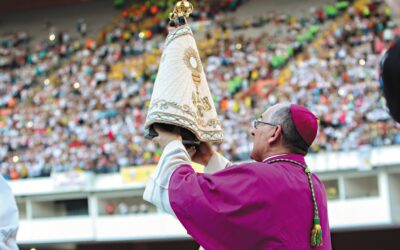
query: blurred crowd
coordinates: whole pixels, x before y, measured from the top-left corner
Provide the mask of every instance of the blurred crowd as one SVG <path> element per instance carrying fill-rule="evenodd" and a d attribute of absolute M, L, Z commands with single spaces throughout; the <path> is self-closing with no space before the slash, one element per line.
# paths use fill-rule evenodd
<path fill-rule="evenodd" d="M 144 202 L 131 204 L 132 203 L 121 201 L 116 201 L 114 202 L 108 202 L 104 207 L 104 211 L 106 215 L 117 215 L 138 214 L 144 214 L 151 213 L 156 211 L 155 207 L 150 205 L 150 204 Z"/>
<path fill-rule="evenodd" d="M 193 23 L 209 23 L 208 30 L 198 44 L 207 77 L 226 136 L 224 143 L 217 148 L 232 160 L 247 160 L 252 141 L 249 135 L 250 121 L 258 116 L 268 106 L 281 101 L 289 101 L 307 106 L 319 116 L 321 128 L 312 151 L 331 150 L 349 150 L 364 145 L 380 146 L 400 143 L 400 128 L 391 122 L 384 108 L 377 79 L 379 58 L 393 39 L 399 36 L 399 28 L 391 19 L 390 10 L 384 5 L 376 3 L 358 8 L 349 7 L 344 1 L 339 5 L 313 9 L 299 17 L 268 12 L 265 16 L 245 19 L 220 12 L 226 10 L 234 11 L 243 1 L 221 1 L 214 3 L 205 1 L 195 12 Z M 121 167 L 143 165 L 156 163 L 160 157 L 160 151 L 143 137 L 143 127 L 162 48 L 165 33 L 167 4 L 131 7 L 122 11 L 121 16 L 116 23 L 104 30 L 97 39 L 80 38 L 72 39 L 66 34 L 56 34 L 55 38 L 32 48 L 27 33 L 20 33 L 1 38 L 0 59 L 0 107 L 0 131 L 1 135 L 0 158 L 0 173 L 8 179 L 48 176 L 52 173 L 79 169 L 101 173 L 117 172 Z M 347 20 L 336 27 L 328 28 L 345 15 Z M 240 31 L 252 32 L 255 28 L 257 35 L 235 34 Z M 57 69 L 53 77 L 48 77 L 48 72 Z M 319 37 L 320 31 L 327 29 L 327 33 Z"/>
<path fill-rule="evenodd" d="M 304 60 L 291 64 L 292 77 L 285 88 L 292 93 L 287 99 L 310 107 L 320 119 L 320 132 L 318 138 L 318 143 L 314 145 L 313 151 L 326 150 L 345 150 L 356 149 L 364 145 L 381 146 L 400 143 L 400 130 L 398 125 L 392 121 L 386 111 L 385 104 L 379 85 L 379 73 L 377 69 L 381 58 L 386 50 L 394 40 L 400 38 L 400 29 L 390 18 L 390 9 L 377 3 L 370 3 L 367 9 L 350 9 L 348 15 L 343 24 L 333 29 L 321 42 L 318 48 L 310 47 Z"/>
<path fill-rule="evenodd" d="M 73 38 L 65 32 L 54 32 L 55 28 L 48 24 L 49 36 L 32 44 L 30 36 L 26 33 L 8 34 L 0 38 L 1 44 L 0 101 L 1 113 L 0 127 L 1 139 L 0 156 L 1 162 L 0 166 L 1 174 L 8 179 L 49 176 L 52 171 L 61 172 L 77 168 L 102 173 L 117 172 L 120 166 L 139 165 L 156 161 L 159 154 L 150 146 L 142 147 L 142 127 L 144 108 L 137 91 L 150 84 L 150 74 L 155 74 L 158 66 L 154 64 L 150 69 L 146 64 L 146 71 L 137 76 L 131 75 L 126 79 L 114 80 L 109 77 L 111 67 L 118 62 L 122 62 L 127 58 L 141 56 L 146 52 L 150 54 L 159 49 L 163 37 L 156 37 L 157 34 L 165 34 L 168 14 L 174 1 L 149 1 L 144 4 L 136 4 L 122 11 L 121 15 L 112 26 L 105 29 L 97 39 L 85 38 L 87 27 L 83 19 L 77 21 L 77 30 L 82 37 Z M 217 2 L 203 1 L 193 14 L 193 21 L 199 20 L 203 21 L 212 20 L 219 11 L 234 11 L 242 1 L 238 0 Z M 53 69 L 57 69 L 56 77 L 48 77 Z"/>

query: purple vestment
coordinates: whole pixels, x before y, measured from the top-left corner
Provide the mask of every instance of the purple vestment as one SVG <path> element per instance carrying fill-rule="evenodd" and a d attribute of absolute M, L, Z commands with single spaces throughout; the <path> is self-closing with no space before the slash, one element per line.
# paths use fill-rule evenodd
<path fill-rule="evenodd" d="M 307 177 L 303 168 L 292 163 L 286 162 L 278 162 L 269 164 L 265 162 L 257 162 L 231 166 L 213 174 L 203 174 L 195 173 L 191 166 L 185 164 L 178 167 L 171 175 L 168 191 L 170 204 L 175 214 L 190 235 L 203 247 L 207 250 L 252 250 L 265 249 L 306 250 L 313 249 L 310 244 L 310 235 L 314 214 L 311 192 Z M 327 201 L 323 184 L 316 175 L 312 175 L 312 179 L 319 210 L 323 235 L 323 246 L 314 249 L 331 249 L 331 241 L 327 210 Z M 269 158 L 268 160 L 283 158 L 293 160 L 305 165 L 304 156 L 295 154 L 288 154 Z"/>

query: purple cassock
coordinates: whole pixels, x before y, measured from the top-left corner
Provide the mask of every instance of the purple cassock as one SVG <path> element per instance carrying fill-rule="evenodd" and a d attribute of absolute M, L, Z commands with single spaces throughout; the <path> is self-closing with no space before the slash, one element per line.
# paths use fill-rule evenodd
<path fill-rule="evenodd" d="M 324 186 L 317 176 L 313 174 L 312 178 L 321 221 L 323 246 L 314 248 L 310 245 L 310 232 L 313 225 L 314 212 L 311 191 L 308 180 L 303 168 L 293 163 L 287 162 L 266 163 L 273 160 L 282 159 L 294 161 L 305 165 L 304 156 L 296 154 L 288 154 L 271 157 L 262 162 L 248 163 L 226 167 L 220 166 L 221 170 L 212 174 L 204 173 L 195 173 L 190 164 L 190 159 L 181 142 L 175 141 L 166 146 L 156 171 L 151 178 L 145 190 L 144 199 L 177 217 L 188 233 L 206 250 L 225 250 L 291 249 L 295 250 L 310 249 L 331 249 L 331 241 L 327 210 L 327 201 Z"/>
<path fill-rule="evenodd" d="M 191 236 L 202 246 L 206 249 L 227 249 L 231 250 L 260 249 L 313 249 L 310 244 L 310 232 L 314 215 L 313 204 L 308 180 L 303 168 L 292 163 L 286 162 L 278 162 L 269 164 L 265 162 L 251 163 L 231 166 L 214 174 L 196 174 L 190 165 L 182 165 L 175 170 L 171 177 L 169 187 L 169 200 L 174 213 Z M 320 216 L 324 242 L 322 246 L 315 249 L 331 249 L 331 245 L 326 196 L 324 186 L 317 176 L 313 174 L 312 178 Z M 268 158 L 272 160 L 281 158 L 293 160 L 305 165 L 304 156 L 295 154 L 290 154 Z"/>

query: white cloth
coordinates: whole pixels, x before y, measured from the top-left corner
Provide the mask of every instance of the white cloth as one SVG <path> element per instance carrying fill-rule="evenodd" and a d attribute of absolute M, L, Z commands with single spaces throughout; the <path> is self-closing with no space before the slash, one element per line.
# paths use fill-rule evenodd
<path fill-rule="evenodd" d="M 168 186 L 170 178 L 175 169 L 184 164 L 191 165 L 191 158 L 181 141 L 176 140 L 169 143 L 165 148 L 155 171 L 150 177 L 150 179 L 147 184 L 143 195 L 143 199 L 153 204 L 162 211 L 170 214 L 176 217 L 169 202 Z M 210 159 L 204 170 L 205 173 L 211 174 L 223 169 L 231 165 L 231 162 L 229 161 L 219 153 L 215 152 Z M 199 250 L 204 250 L 201 246 Z"/>
<path fill-rule="evenodd" d="M 191 165 L 191 158 L 181 141 L 176 140 L 169 143 L 165 148 L 155 171 L 150 177 L 150 179 L 147 184 L 143 195 L 143 199 L 153 204 L 162 211 L 170 214 L 176 217 L 170 205 L 169 200 L 168 187 L 170 178 L 175 169 L 182 165 L 186 164 Z M 215 152 L 210 159 L 204 171 L 206 173 L 211 174 L 223 169 L 231 164 L 228 160 L 218 153 Z"/>
<path fill-rule="evenodd" d="M 0 250 L 15 250 L 19 248 L 16 243 L 16 239 L 18 228 L 18 211 L 16 203 L 13 195 L 10 188 L 6 182 L 0 174 Z"/>
<path fill-rule="evenodd" d="M 151 100 L 146 119 L 145 128 L 148 129 L 153 123 L 165 123 L 185 128 L 192 132 L 200 141 L 209 142 L 223 142 L 223 133 L 206 77 L 191 28 L 187 24 L 176 28 L 170 28 L 169 33 L 166 39 L 166 46 L 161 57 L 159 68 L 152 92 Z"/>
<path fill-rule="evenodd" d="M 265 162 L 270 159 L 274 157 L 285 155 L 286 154 L 280 154 L 276 155 L 273 155 L 266 158 L 261 162 Z"/>
<path fill-rule="evenodd" d="M 162 211 L 170 214 L 175 215 L 171 207 L 169 202 L 168 187 L 170 178 L 174 170 L 181 165 L 191 163 L 189 155 L 185 148 L 181 142 L 176 140 L 169 143 L 165 148 L 155 171 L 150 177 L 150 179 L 147 184 L 143 195 L 143 199 L 153 204 L 157 207 Z"/>
<path fill-rule="evenodd" d="M 210 159 L 208 163 L 205 167 L 204 172 L 205 173 L 211 174 L 219 171 L 225 168 L 230 166 L 232 163 L 220 154 L 217 152 L 215 152 Z"/>

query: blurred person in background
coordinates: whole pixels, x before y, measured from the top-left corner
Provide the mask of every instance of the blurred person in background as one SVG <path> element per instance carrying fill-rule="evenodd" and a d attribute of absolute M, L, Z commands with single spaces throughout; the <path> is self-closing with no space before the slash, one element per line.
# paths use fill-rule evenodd
<path fill-rule="evenodd" d="M 396 121 L 400 123 L 400 39 L 393 44 L 393 45 L 387 52 L 384 56 L 381 63 L 381 78 L 380 80 L 382 89 L 387 102 L 387 106 L 389 109 L 391 115 Z"/>
<path fill-rule="evenodd" d="M 7 184 L 3 177 L 0 174 L 0 250 L 14 250 L 19 248 L 16 243 L 16 239 L 18 228 L 18 211 L 15 199 L 10 188 Z"/>
<path fill-rule="evenodd" d="M 400 40 L 396 40 L 393 44 L 391 48 L 386 52 L 381 61 L 380 66 L 380 84 L 383 91 L 383 94 L 386 100 L 386 103 L 390 113 L 394 120 L 400 123 L 400 99 L 398 96 L 400 93 Z M 395 16 L 399 17 L 400 13 L 400 3 L 396 0 L 386 0 L 387 4 L 390 6 L 391 10 Z"/>
<path fill-rule="evenodd" d="M 157 206 L 163 211 L 171 214 L 178 218 L 189 234 L 205 249 L 314 249 L 331 249 L 330 231 L 328 219 L 326 194 L 324 186 L 317 176 L 311 173 L 305 162 L 304 158 L 317 135 L 318 127 L 317 117 L 303 106 L 286 104 L 277 104 L 266 110 L 259 119 L 255 120 L 251 131 L 254 141 L 251 158 L 257 162 L 233 165 L 221 155 L 213 150 L 208 144 L 202 144 L 198 152 L 192 148 L 187 149 L 183 146 L 181 136 L 155 127 L 159 135 L 152 140 L 161 147 L 163 152 L 157 168 L 146 187 L 143 198 Z M 191 165 L 192 161 L 205 165 L 205 174 L 195 173 Z"/>
<path fill-rule="evenodd" d="M 400 2 L 397 0 L 386 0 L 386 1 L 391 8 L 392 8 L 393 12 L 396 16 L 399 16 L 400 14 Z"/>

